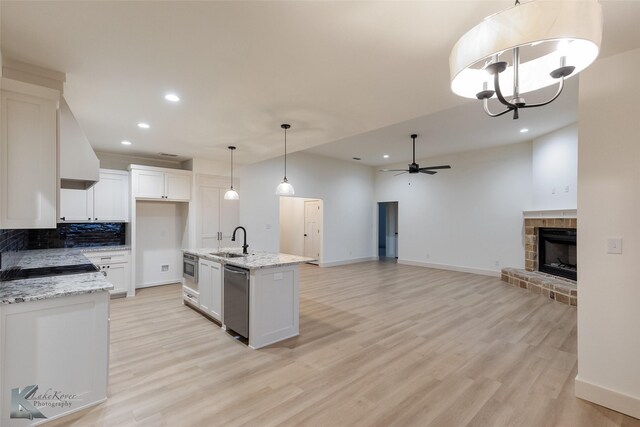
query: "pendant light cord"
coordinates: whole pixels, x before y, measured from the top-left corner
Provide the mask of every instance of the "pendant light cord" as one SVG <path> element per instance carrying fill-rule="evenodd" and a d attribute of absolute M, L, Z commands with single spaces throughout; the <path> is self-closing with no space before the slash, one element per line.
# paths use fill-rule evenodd
<path fill-rule="evenodd" d="M 232 148 L 231 153 L 231 190 L 233 190 L 233 152 L 234 150 Z"/>
<path fill-rule="evenodd" d="M 285 134 L 284 143 L 285 141 L 285 146 L 284 165 L 284 181 L 287 182 L 286 172 L 287 166 L 287 130 L 286 128 L 284 130 Z"/>

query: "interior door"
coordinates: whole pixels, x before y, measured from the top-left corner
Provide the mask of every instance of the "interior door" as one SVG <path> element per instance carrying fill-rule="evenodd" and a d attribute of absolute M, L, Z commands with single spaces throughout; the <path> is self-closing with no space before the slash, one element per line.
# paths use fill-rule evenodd
<path fill-rule="evenodd" d="M 219 248 L 220 241 L 219 236 L 220 210 L 220 191 L 217 187 L 203 186 L 199 186 L 199 202 L 200 210 L 199 214 L 200 234 L 200 248 Z"/>
<path fill-rule="evenodd" d="M 220 195 L 220 218 L 219 229 L 221 233 L 220 247 L 238 247 L 241 243 L 238 238 L 235 243 L 231 241 L 233 231 L 239 224 L 239 200 L 224 200 L 224 195 L 227 190 L 221 189 L 219 193 Z"/>
<path fill-rule="evenodd" d="M 305 201 L 305 227 L 304 256 L 318 259 L 320 256 L 320 248 L 321 234 L 320 201 L 316 200 Z"/>

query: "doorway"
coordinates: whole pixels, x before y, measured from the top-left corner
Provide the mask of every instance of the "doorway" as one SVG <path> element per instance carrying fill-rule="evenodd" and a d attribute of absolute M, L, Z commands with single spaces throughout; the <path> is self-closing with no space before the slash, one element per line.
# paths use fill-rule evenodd
<path fill-rule="evenodd" d="M 380 259 L 389 258 L 394 259 L 398 259 L 398 202 L 378 202 L 378 255 Z"/>
<path fill-rule="evenodd" d="M 323 200 L 317 199 L 294 197 L 280 197 L 280 252 L 317 259 L 316 263 L 321 263 L 322 253 L 323 223 Z"/>

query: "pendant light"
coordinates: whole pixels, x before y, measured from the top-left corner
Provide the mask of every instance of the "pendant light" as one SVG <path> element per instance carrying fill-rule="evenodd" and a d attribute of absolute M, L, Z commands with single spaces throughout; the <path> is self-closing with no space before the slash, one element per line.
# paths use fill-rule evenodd
<path fill-rule="evenodd" d="M 276 190 L 276 195 L 281 196 L 293 196 L 295 193 L 293 186 L 288 182 L 286 175 L 286 157 L 287 153 L 286 144 L 286 135 L 287 131 L 291 126 L 288 124 L 282 124 L 281 127 L 284 131 L 285 152 L 284 159 L 284 178 L 282 182 L 278 186 Z"/>
<path fill-rule="evenodd" d="M 520 109 L 545 106 L 555 100 L 562 91 L 565 79 L 575 75 L 590 65 L 598 56 L 601 41 L 603 24 L 602 7 L 596 0 L 570 1 L 530 1 L 522 4 L 517 0 L 514 6 L 488 17 L 460 38 L 452 50 L 450 57 L 451 89 L 457 95 L 482 101 L 485 112 L 493 118 L 513 111 L 513 119 L 518 119 Z M 531 103 L 521 95 L 552 85 L 558 85 L 554 96 L 541 102 Z M 503 110 L 495 112 L 490 111 L 488 101 L 497 98 Z"/>
<path fill-rule="evenodd" d="M 239 200 L 239 194 L 234 190 L 233 185 L 233 153 L 236 148 L 235 146 L 229 146 L 228 149 L 230 150 L 231 154 L 231 182 L 230 189 L 225 193 L 224 198 L 226 200 Z"/>

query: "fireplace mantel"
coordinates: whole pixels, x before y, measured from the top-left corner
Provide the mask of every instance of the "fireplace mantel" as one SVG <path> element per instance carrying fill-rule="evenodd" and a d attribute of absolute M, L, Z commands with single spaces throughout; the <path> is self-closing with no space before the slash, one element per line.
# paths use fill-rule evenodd
<path fill-rule="evenodd" d="M 523 216 L 525 219 L 530 218 L 534 219 L 541 218 L 551 218 L 555 219 L 562 218 L 577 218 L 577 209 L 565 209 L 563 210 L 533 210 L 523 211 Z"/>

